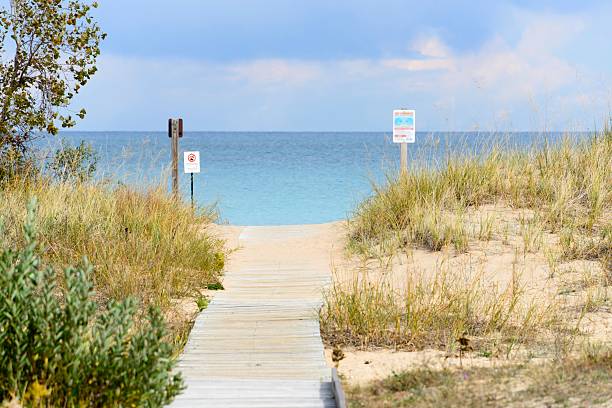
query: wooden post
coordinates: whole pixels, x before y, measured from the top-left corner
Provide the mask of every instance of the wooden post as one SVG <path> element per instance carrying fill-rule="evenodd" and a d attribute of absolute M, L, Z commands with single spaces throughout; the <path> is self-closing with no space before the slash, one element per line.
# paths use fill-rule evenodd
<path fill-rule="evenodd" d="M 405 175 L 407 174 L 408 166 L 408 148 L 407 150 L 408 143 L 400 143 L 400 175 L 406 176 Z"/>
<path fill-rule="evenodd" d="M 178 197 L 178 187 L 179 183 L 178 176 L 179 178 L 178 171 L 178 130 L 177 121 L 173 119 L 171 140 L 172 156 L 172 193 L 175 199 Z"/>
<path fill-rule="evenodd" d="M 169 119 L 169 136 L 171 139 L 172 172 L 172 193 L 175 199 L 179 197 L 179 177 L 178 173 L 179 161 L 178 157 L 179 149 L 179 138 L 182 137 L 182 119 Z"/>

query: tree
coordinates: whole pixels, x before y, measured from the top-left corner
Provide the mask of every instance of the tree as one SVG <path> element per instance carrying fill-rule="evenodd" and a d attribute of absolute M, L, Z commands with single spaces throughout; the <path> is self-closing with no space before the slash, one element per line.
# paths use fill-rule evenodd
<path fill-rule="evenodd" d="M 85 118 L 85 109 L 75 110 L 69 108 L 72 99 L 96 72 L 96 60 L 100 53 L 99 43 L 106 37 L 92 17 L 91 11 L 98 6 L 96 2 L 89 2 L 82 0 L 11 0 L 10 8 L 0 6 L 0 163 L 7 154 L 24 156 L 29 144 L 38 131 L 56 135 L 60 127 L 66 128 L 74 126 L 77 118 Z"/>

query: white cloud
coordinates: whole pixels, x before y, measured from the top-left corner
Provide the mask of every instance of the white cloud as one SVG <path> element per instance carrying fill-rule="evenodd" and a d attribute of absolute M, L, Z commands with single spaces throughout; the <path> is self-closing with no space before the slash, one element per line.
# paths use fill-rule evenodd
<path fill-rule="evenodd" d="M 577 70 L 574 65 L 556 56 L 555 51 L 562 48 L 575 35 L 586 26 L 579 16 L 558 16 L 517 13 L 517 17 L 524 26 L 517 42 L 513 45 L 500 36 L 492 38 L 476 51 L 460 54 L 454 53 L 436 37 L 422 38 L 414 43 L 414 49 L 423 55 L 427 55 L 435 58 L 425 59 L 420 65 L 405 63 L 406 68 L 426 67 L 442 69 L 435 83 L 435 87 L 457 92 L 477 92 L 492 100 L 508 101 L 519 100 L 543 94 L 553 93 L 574 82 Z"/>
<path fill-rule="evenodd" d="M 317 79 L 322 75 L 320 64 L 308 62 L 277 59 L 264 59 L 232 64 L 226 68 L 232 75 L 233 79 L 240 80 L 244 80 L 250 83 L 268 85 L 281 84 L 285 86 L 290 85 L 301 85 Z"/>
<path fill-rule="evenodd" d="M 570 83 L 575 75 L 575 70 L 569 63 L 551 54 L 543 52 L 537 55 L 524 53 L 519 48 L 511 48 L 500 41 L 493 41 L 477 53 L 456 58 L 455 65 L 460 69 L 450 73 L 443 78 L 446 85 L 465 89 L 472 87 L 490 91 L 493 98 L 511 99 L 522 98 L 533 94 L 546 93 L 554 91 Z"/>
<path fill-rule="evenodd" d="M 525 26 L 520 39 L 516 47 L 518 51 L 530 55 L 537 55 L 543 53 L 549 53 L 562 48 L 575 36 L 585 29 L 586 26 L 585 17 L 579 14 L 567 15 L 546 15 L 523 12 L 518 12 L 517 18 L 524 21 Z"/>
<path fill-rule="evenodd" d="M 588 28 L 583 17 L 519 15 L 517 19 L 522 28 L 515 43 L 502 36 L 492 38 L 476 50 L 465 52 L 454 51 L 437 37 L 418 37 L 411 46 L 420 56 L 376 59 L 314 60 L 261 59 L 227 63 L 191 60 L 164 60 L 102 56 L 99 73 L 86 91 L 83 101 L 93 116 L 84 123 L 103 123 L 89 128 L 126 128 L 116 122 L 144 121 L 174 112 L 188 114 L 200 129 L 237 129 L 232 112 L 235 106 L 244 107 L 244 130 L 318 128 L 379 129 L 387 124 L 385 112 L 406 101 L 419 108 L 429 128 L 465 129 L 490 123 L 495 126 L 502 122 L 523 128 L 536 128 L 541 124 L 536 121 L 528 122 L 540 104 L 545 104 L 546 120 L 560 120 L 578 108 L 587 116 L 586 105 L 596 116 L 603 105 L 606 110 L 612 96 L 610 90 L 595 81 L 577 83 L 576 66 L 558 55 L 577 33 Z M 338 121 L 347 107 L 356 112 L 348 128 Z M 580 72 L 580 78 L 591 78 L 591 72 Z M 372 117 L 381 118 L 380 125 L 370 122 Z M 315 123 L 313 117 L 328 120 Z M 142 124 L 134 124 L 133 128 L 143 128 Z"/>
<path fill-rule="evenodd" d="M 444 70 L 449 70 L 454 68 L 454 61 L 451 59 L 421 59 L 423 60 L 415 59 L 386 59 L 381 61 L 381 64 L 385 67 L 393 69 L 411 71 L 421 71 Z"/>
<path fill-rule="evenodd" d="M 432 36 L 427 37 L 419 37 L 414 41 L 413 41 L 411 49 L 426 57 L 439 58 L 447 58 L 450 54 L 450 50 L 438 37 Z"/>

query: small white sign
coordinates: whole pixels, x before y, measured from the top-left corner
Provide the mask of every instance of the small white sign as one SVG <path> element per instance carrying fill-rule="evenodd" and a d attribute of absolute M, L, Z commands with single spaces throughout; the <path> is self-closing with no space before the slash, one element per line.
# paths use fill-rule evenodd
<path fill-rule="evenodd" d="M 415 110 L 393 110 L 393 143 L 415 143 L 416 139 L 416 125 Z"/>
<path fill-rule="evenodd" d="M 200 151 L 185 151 L 184 154 L 184 173 L 200 173 Z"/>

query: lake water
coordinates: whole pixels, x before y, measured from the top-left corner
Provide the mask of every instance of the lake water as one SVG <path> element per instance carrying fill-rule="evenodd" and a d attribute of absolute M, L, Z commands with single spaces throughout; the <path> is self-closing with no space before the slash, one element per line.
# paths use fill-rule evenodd
<path fill-rule="evenodd" d="M 237 225 L 273 225 L 327 222 L 346 218 L 355 208 L 357 204 L 372 192 L 372 183 L 384 182 L 385 176 L 398 173 L 399 147 L 391 142 L 389 132 L 187 132 L 180 142 L 180 151 L 199 150 L 201 155 L 201 173 L 194 175 L 195 200 L 200 205 L 216 204 L 222 221 Z M 114 181 L 138 185 L 159 182 L 168 183 L 168 170 L 170 162 L 170 140 L 165 132 L 64 132 L 61 136 L 73 144 L 83 140 L 92 144 L 99 156 L 98 177 L 110 178 Z M 521 148 L 542 143 L 546 139 L 554 143 L 561 138 L 562 134 L 520 133 L 497 134 L 468 132 L 464 133 L 417 133 L 417 143 L 408 147 L 412 165 L 436 166 L 448 154 L 468 150 L 481 151 L 497 141 Z M 189 201 L 189 174 L 182 174 L 182 152 L 180 158 L 180 186 L 183 197 Z M 58 145 L 60 138 L 46 138 L 40 143 L 47 149 L 53 149 Z"/>

